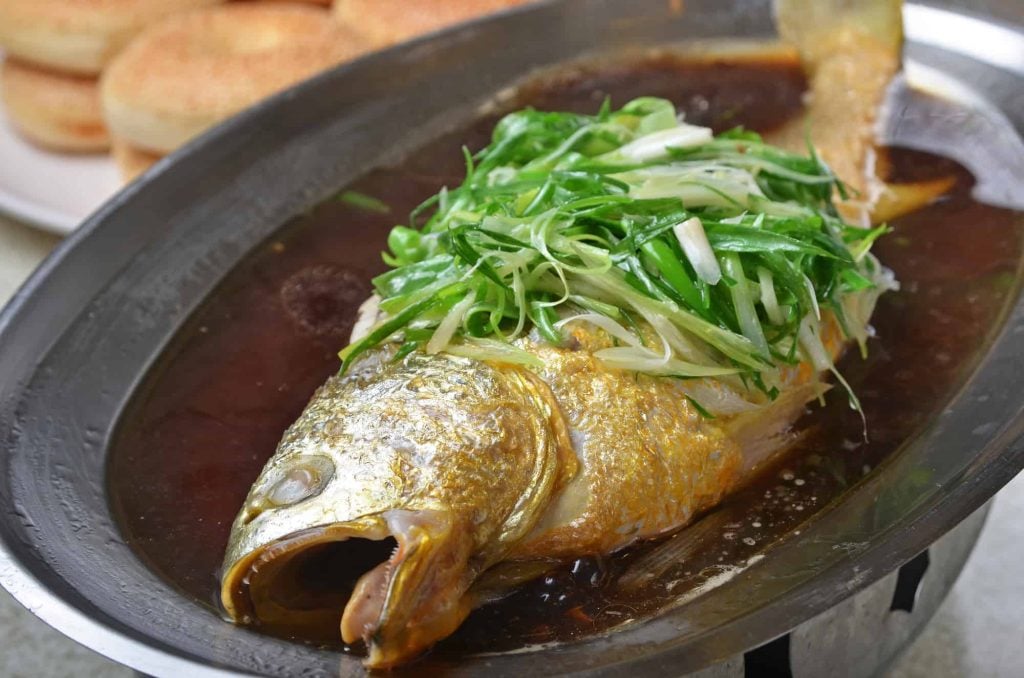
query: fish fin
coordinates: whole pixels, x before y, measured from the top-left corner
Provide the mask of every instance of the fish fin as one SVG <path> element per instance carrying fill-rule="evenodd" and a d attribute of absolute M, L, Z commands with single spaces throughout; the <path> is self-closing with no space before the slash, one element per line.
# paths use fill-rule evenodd
<path fill-rule="evenodd" d="M 829 57 L 834 46 L 833 41 L 841 38 L 856 39 L 869 39 L 897 52 L 902 47 L 903 37 L 902 14 L 902 0 L 813 0 L 777 0 L 775 4 L 776 21 L 780 35 L 784 40 L 797 48 L 803 60 L 813 65 Z"/>
<path fill-rule="evenodd" d="M 474 582 L 471 592 L 476 606 L 493 602 L 504 597 L 519 585 L 544 575 L 559 565 L 563 561 L 547 559 L 508 561 L 497 564 L 486 571 Z"/>
<path fill-rule="evenodd" d="M 948 176 L 919 182 L 898 184 L 885 183 L 871 211 L 871 215 L 873 223 L 884 223 L 927 206 L 948 192 L 952 188 L 956 181 L 955 177 Z"/>
<path fill-rule="evenodd" d="M 767 135 L 769 142 L 797 151 L 806 145 L 809 137 L 821 157 L 852 193 L 836 205 L 846 220 L 866 225 L 874 205 L 873 188 L 878 182 L 875 170 L 876 127 L 891 79 L 900 70 L 903 38 L 901 0 L 778 0 L 775 9 L 780 36 L 797 48 L 809 80 L 808 103 L 804 115 Z"/>
<path fill-rule="evenodd" d="M 369 334 L 380 319 L 382 314 L 379 307 L 382 300 L 380 296 L 375 293 L 365 300 L 359 307 L 357 311 L 357 315 L 351 331 L 349 342 L 350 344 L 355 343 Z"/>
<path fill-rule="evenodd" d="M 831 386 L 817 379 L 807 383 L 785 389 L 779 397 L 769 405 L 737 416 L 728 423 L 727 430 L 730 437 L 740 445 L 743 455 L 743 470 L 741 477 L 752 477 L 752 471 L 791 446 L 798 439 L 791 426 L 799 417 L 807 403 L 822 396 Z"/>
<path fill-rule="evenodd" d="M 659 579 L 675 566 L 687 561 L 718 532 L 733 519 L 733 512 L 723 509 L 708 514 L 689 526 L 681 530 L 667 540 L 636 560 L 618 579 L 616 587 L 625 592 L 636 591 Z"/>

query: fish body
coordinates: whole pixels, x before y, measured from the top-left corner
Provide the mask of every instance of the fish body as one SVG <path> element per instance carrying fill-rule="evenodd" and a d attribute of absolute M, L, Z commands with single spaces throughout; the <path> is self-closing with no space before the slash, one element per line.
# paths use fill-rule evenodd
<path fill-rule="evenodd" d="M 582 327 L 573 330 L 566 347 L 554 347 L 529 336 L 519 343 L 542 359 L 543 368 L 496 364 L 444 354 L 413 353 L 393 363 L 391 346 L 370 355 L 344 376 L 332 377 L 318 390 L 299 419 L 286 432 L 276 452 L 259 477 L 235 523 L 225 561 L 223 603 L 230 616 L 298 630 L 339 624 L 346 641 L 367 640 L 370 666 L 388 666 L 408 660 L 454 630 L 481 598 L 473 584 L 496 563 L 543 561 L 550 563 L 581 555 L 613 552 L 631 543 L 671 531 L 718 502 L 743 476 L 743 450 L 724 428 L 701 415 L 676 382 L 604 367 L 592 354 L 611 340 L 601 332 Z M 361 576 L 344 607 L 289 606 L 290 588 L 296 585 L 288 563 L 315 547 L 352 538 L 380 540 L 390 537 L 397 542 L 393 554 Z"/>

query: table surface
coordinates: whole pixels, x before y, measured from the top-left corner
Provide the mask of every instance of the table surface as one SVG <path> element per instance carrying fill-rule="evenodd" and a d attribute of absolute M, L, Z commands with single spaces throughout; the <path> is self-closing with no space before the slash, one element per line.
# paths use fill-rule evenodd
<path fill-rule="evenodd" d="M 1024 474 L 1020 475 L 999 494 L 976 549 L 952 591 L 928 627 L 891 670 L 887 678 L 954 678 L 965 676 L 984 678 L 1018 678 L 1024 674 L 1024 578 L 1021 574 L 1024 561 Z M 0 676 L 44 678 L 87 675 L 93 678 L 132 677 L 132 672 L 88 650 L 51 629 L 22 608 L 5 591 L 0 590 Z M 58 238 L 0 216 L 0 304 L 4 303 L 47 253 L 59 242 Z"/>

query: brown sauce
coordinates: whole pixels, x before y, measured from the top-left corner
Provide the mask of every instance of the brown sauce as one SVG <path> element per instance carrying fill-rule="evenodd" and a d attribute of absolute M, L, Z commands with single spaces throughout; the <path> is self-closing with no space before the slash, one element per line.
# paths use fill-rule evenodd
<path fill-rule="evenodd" d="M 396 167 L 376 170 L 349 188 L 380 198 L 393 209 L 384 215 L 330 201 L 289 224 L 236 268 L 180 333 L 129 406 L 109 459 L 109 490 L 126 539 L 153 569 L 188 595 L 215 608 L 219 571 L 232 520 L 283 431 L 300 413 L 314 389 L 339 367 L 335 352 L 345 344 L 357 305 L 369 294 L 369 278 L 384 269 L 379 256 L 391 225 L 405 221 L 410 209 L 441 187 L 461 180 L 461 145 L 477 148 L 486 142 L 494 117 L 439 140 Z M 573 562 L 474 612 L 458 631 L 434 650 L 431 662 L 469 652 L 506 650 L 536 643 L 571 640 L 654 615 L 706 581 L 748 561 L 778 540 L 798 538 L 799 525 L 886 459 L 910 435 L 937 414 L 979 358 L 1016 284 L 1022 241 L 1017 214 L 972 201 L 970 175 L 955 163 L 922 153 L 892 149 L 895 178 L 957 177 L 955 188 L 941 201 L 892 225 L 896 232 L 880 241 L 875 252 L 896 272 L 903 289 L 882 297 L 874 321 L 878 336 L 866 361 L 849 351 L 839 367 L 860 396 L 870 428 L 869 442 L 862 439 L 860 419 L 835 392 L 824 407 L 813 407 L 797 426 L 804 433 L 796 450 L 717 510 L 725 517 L 686 559 L 641 585 L 625 591 L 619 578 L 655 547 L 643 544 L 615 556 Z M 797 113 L 805 83 L 798 68 L 776 63 L 690 63 L 660 56 L 635 63 L 581 69 L 523 90 L 522 101 L 544 108 L 594 111 L 607 94 L 618 105 L 640 94 L 668 97 L 694 122 L 722 130 L 741 124 L 758 131 L 773 128 Z"/>

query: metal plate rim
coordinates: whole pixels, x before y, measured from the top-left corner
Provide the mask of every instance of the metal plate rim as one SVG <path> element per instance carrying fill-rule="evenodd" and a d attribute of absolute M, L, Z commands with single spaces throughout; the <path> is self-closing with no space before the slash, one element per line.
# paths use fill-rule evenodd
<path fill-rule="evenodd" d="M 4 540 L 0 538 L 0 583 L 28 608 L 53 627 L 108 656 L 138 669 L 159 675 L 188 671 L 190 675 L 224 676 L 239 674 L 200 664 L 180 654 L 155 647 L 149 647 L 86 615 L 55 592 L 50 590 L 29 571 L 22 568 L 17 557 Z M 990 494 L 1007 482 L 1024 466 L 1024 417 L 1018 416 L 993 435 L 981 456 L 994 457 L 971 486 L 958 485 L 942 504 L 922 510 L 910 527 L 926 522 L 953 525 L 987 500 Z M 12 325 L 30 311 L 41 287 L 77 248 L 113 214 L 134 200 L 136 195 L 161 178 L 174 163 L 166 163 L 150 172 L 143 180 L 120 194 L 89 219 L 85 225 L 57 248 L 21 288 L 0 315 L 0 341 L 8 337 Z M 924 530 L 913 530 L 910 538 L 896 544 L 889 539 L 860 554 L 861 559 L 873 558 L 894 565 L 925 546 L 936 536 Z M 177 156 L 184 160 L 203 148 L 232 133 L 246 122 L 267 114 L 291 95 L 301 96 L 302 91 L 316 87 L 310 84 L 261 106 L 185 149 Z M 850 563 L 839 563 L 824 576 L 839 585 L 850 580 Z M 1024 324 L 1024 311 L 1018 302 L 1015 316 L 1004 328 L 1001 337 L 1004 342 L 1016 323 Z M 866 586 L 872 579 L 864 576 L 858 586 Z M 670 650 L 656 659 L 662 662 L 671 654 Z M 998 451 L 1009 452 L 1000 458 Z M 416 45 L 430 42 L 429 37 Z M 857 589 L 843 591 L 844 596 Z M 615 663 L 601 668 L 612 669 Z M 484 21 L 502 21 L 498 18 Z"/>

